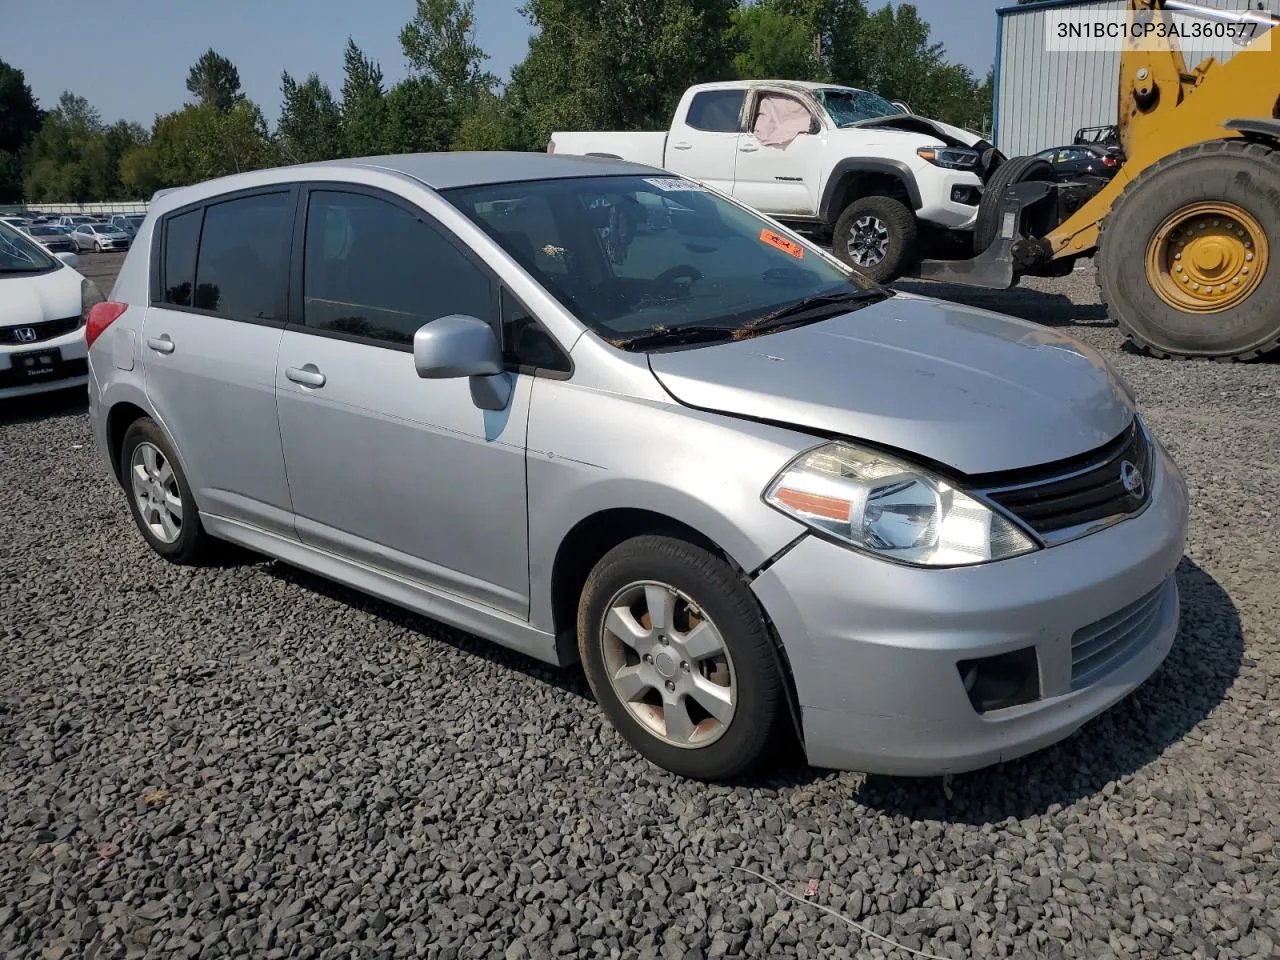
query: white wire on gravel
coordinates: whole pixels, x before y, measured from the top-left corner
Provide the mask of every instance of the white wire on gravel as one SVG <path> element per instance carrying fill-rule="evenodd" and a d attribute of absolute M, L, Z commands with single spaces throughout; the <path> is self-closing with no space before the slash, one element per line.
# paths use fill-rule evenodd
<path fill-rule="evenodd" d="M 801 904 L 813 907 L 841 921 L 864 935 L 880 941 L 893 948 L 924 960 L 950 960 L 950 959 L 908 947 L 884 936 L 880 935 L 831 908 L 819 903 L 808 900 L 790 891 L 765 875 L 745 867 L 731 866 L 730 868 L 755 877 L 786 897 Z"/>

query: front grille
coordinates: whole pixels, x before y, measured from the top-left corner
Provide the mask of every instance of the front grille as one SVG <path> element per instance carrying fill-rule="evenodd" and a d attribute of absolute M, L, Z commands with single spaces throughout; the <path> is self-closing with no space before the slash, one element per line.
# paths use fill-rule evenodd
<path fill-rule="evenodd" d="M 79 316 L 29 324 L 4 327 L 0 327 L 0 344 L 19 345 L 27 345 L 42 342 L 71 332 L 77 329 L 81 323 L 81 318 Z M 35 339 L 20 339 L 17 331 L 28 329 L 35 331 Z"/>
<path fill-rule="evenodd" d="M 1008 511 L 1049 542 L 1061 539 L 1061 532 L 1138 513 L 1146 504 L 1150 495 L 1153 463 L 1151 441 L 1136 417 L 1129 428 L 1117 438 L 1094 452 L 1052 465 L 1007 475 L 995 482 L 977 483 L 978 491 Z"/>
<path fill-rule="evenodd" d="M 1166 580 L 1155 589 L 1116 613 L 1076 631 L 1072 639 L 1072 689 L 1080 689 L 1089 685 L 1127 660 L 1148 641 L 1159 620 L 1168 584 Z"/>
<path fill-rule="evenodd" d="M 81 358 L 62 362 L 53 367 L 50 373 L 37 377 L 30 376 L 22 372 L 11 369 L 0 370 L 0 389 L 12 387 L 28 386 L 34 384 L 52 382 L 86 376 L 88 372 L 86 359 Z"/>

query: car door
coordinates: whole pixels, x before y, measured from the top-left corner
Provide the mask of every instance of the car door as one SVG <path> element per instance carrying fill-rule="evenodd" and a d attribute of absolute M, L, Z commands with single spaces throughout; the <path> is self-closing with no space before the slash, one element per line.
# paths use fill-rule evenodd
<path fill-rule="evenodd" d="M 747 130 L 739 135 L 733 197 L 770 215 L 814 216 L 819 208 L 823 139 L 818 133 L 821 129 L 818 119 L 797 96 L 761 89 L 752 97 Z M 760 135 L 771 141 L 774 131 L 764 126 L 780 114 L 789 122 L 805 122 L 804 131 L 786 143 L 761 142 Z"/>
<path fill-rule="evenodd" d="M 742 109 L 746 95 L 746 89 L 702 90 L 693 95 L 683 116 L 678 113 L 667 139 L 665 159 L 666 168 L 682 176 L 705 183 L 727 193 L 733 190 Z"/>
<path fill-rule="evenodd" d="M 302 541 L 338 555 L 522 617 L 528 613 L 528 556 L 524 451 L 531 377 L 509 374 L 514 386 L 506 408 L 496 412 L 478 407 L 468 378 L 423 380 L 417 374 L 412 353 L 413 335 L 421 325 L 451 314 L 473 315 L 499 326 L 497 287 L 489 275 L 453 236 L 420 209 L 399 197 L 347 185 L 314 185 L 306 191 L 300 211 L 291 322 L 283 337 L 277 371 L 277 406 L 297 533 Z"/>
<path fill-rule="evenodd" d="M 275 367 L 287 306 L 288 262 L 298 190 L 287 185 L 220 198 L 164 217 L 158 225 L 151 302 L 144 320 L 142 359 L 147 394 L 179 456 L 200 511 L 290 536 L 294 533 L 275 405 Z"/>

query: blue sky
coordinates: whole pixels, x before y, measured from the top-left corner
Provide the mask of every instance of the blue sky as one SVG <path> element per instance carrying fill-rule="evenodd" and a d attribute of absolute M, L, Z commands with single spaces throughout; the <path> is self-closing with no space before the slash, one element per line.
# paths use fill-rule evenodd
<path fill-rule="evenodd" d="M 273 125 L 280 111 L 279 77 L 284 68 L 299 78 L 315 70 L 336 91 L 341 82 L 341 55 L 348 36 L 381 65 L 389 83 L 406 74 L 397 34 L 413 13 L 413 0 L 216 0 L 211 3 L 173 0 L 0 0 L 0 58 L 22 69 L 42 107 L 51 108 L 65 88 L 88 98 L 108 121 L 123 118 L 149 124 L 156 114 L 179 108 L 186 99 L 185 81 L 188 68 L 210 45 L 235 62 L 248 96 L 261 105 Z M 944 42 L 951 57 L 983 75 L 994 60 L 996 9 L 1012 0 L 914 0 L 923 17 L 932 24 L 934 39 Z M 478 42 L 491 56 L 489 67 L 503 78 L 525 54 L 530 27 L 510 0 L 476 0 Z"/>

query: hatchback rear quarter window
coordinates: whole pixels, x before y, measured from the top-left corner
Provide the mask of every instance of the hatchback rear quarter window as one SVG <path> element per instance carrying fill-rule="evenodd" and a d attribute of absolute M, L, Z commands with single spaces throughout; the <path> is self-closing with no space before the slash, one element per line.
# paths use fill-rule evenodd
<path fill-rule="evenodd" d="M 191 306 L 195 272 L 196 256 L 203 210 L 198 209 L 170 218 L 167 222 L 164 235 L 163 252 L 163 303 L 179 306 Z"/>

